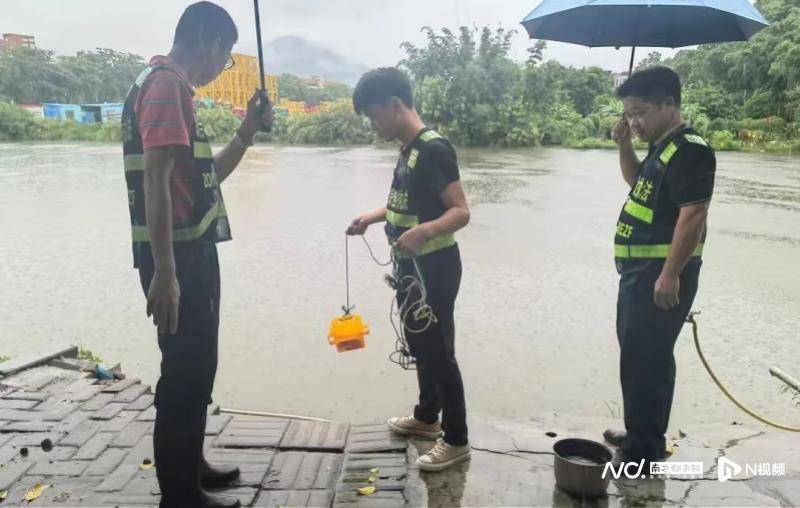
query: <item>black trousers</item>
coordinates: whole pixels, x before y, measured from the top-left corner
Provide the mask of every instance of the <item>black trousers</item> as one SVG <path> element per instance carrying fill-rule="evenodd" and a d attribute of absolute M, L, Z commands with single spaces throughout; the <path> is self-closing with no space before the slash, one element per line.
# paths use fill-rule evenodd
<path fill-rule="evenodd" d="M 673 351 L 678 336 L 692 306 L 698 287 L 698 279 L 701 261 L 693 258 L 680 276 L 679 306 L 668 311 L 658 308 L 653 301 L 654 286 L 663 266 L 663 262 L 644 262 L 640 269 L 623 271 L 621 276 L 617 308 L 617 333 L 621 350 L 620 371 L 624 408 L 624 417 L 627 436 L 623 452 L 635 458 L 662 459 L 665 455 L 666 442 L 665 435 L 668 427 L 676 378 L 676 366 Z"/>
<path fill-rule="evenodd" d="M 202 459 L 207 407 L 210 402 L 217 366 L 220 293 L 219 267 L 216 245 L 193 245 L 175 248 L 176 274 L 181 289 L 178 326 L 176 335 L 159 334 L 158 341 L 162 356 L 160 377 L 157 383 L 155 397 L 156 417 L 154 435 L 154 446 L 156 470 L 162 496 L 161 507 L 197 506 L 200 492 L 199 470 Z M 145 294 L 149 288 L 154 270 L 152 258 L 149 254 L 139 257 L 140 277 Z"/>
<path fill-rule="evenodd" d="M 411 353 L 416 359 L 417 375 L 419 387 L 419 401 L 414 410 L 415 419 L 428 423 L 437 423 L 441 412 L 445 443 L 460 447 L 468 443 L 464 389 L 461 374 L 455 356 L 455 336 L 454 307 L 460 285 L 462 270 L 460 255 L 457 246 L 429 254 L 418 259 L 427 291 L 427 300 L 438 321 L 421 333 L 410 332 L 421 329 L 422 324 L 411 316 L 405 321 L 407 339 Z M 413 263 L 404 260 L 400 266 L 400 276 L 415 273 Z M 408 296 L 401 290 L 398 295 L 398 301 L 414 301 L 420 296 L 414 292 Z"/>

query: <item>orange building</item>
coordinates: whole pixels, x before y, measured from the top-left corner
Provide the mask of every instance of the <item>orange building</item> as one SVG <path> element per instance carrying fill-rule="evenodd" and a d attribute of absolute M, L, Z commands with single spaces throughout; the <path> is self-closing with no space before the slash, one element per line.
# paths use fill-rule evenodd
<path fill-rule="evenodd" d="M 239 109 L 245 109 L 248 101 L 256 89 L 260 87 L 258 58 L 253 56 L 235 53 L 232 57 L 235 63 L 233 68 L 225 71 L 213 82 L 203 87 L 197 88 L 195 98 L 200 99 L 208 99 L 220 104 L 227 104 Z M 277 104 L 279 99 L 278 92 L 278 76 L 265 75 L 265 82 L 272 104 Z"/>

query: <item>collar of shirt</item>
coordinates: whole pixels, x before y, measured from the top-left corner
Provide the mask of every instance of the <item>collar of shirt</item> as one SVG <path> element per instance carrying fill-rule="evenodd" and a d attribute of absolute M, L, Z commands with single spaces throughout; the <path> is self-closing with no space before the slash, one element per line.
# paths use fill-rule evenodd
<path fill-rule="evenodd" d="M 422 134 L 432 129 L 426 126 L 421 129 L 410 143 L 407 145 L 401 147 L 401 154 L 405 154 L 410 151 L 411 147 L 415 144 Z"/>
<path fill-rule="evenodd" d="M 691 129 L 691 126 L 684 122 L 678 125 L 663 135 L 661 139 L 658 141 L 649 145 L 649 150 L 648 155 L 652 154 L 655 151 L 659 148 L 665 146 L 673 139 L 679 134 Z"/>
<path fill-rule="evenodd" d="M 173 59 L 168 56 L 161 55 L 157 55 L 152 57 L 149 63 L 150 66 L 159 65 L 164 65 L 174 71 L 181 81 L 181 82 L 187 86 L 194 96 L 194 88 L 188 77 L 185 70 Z"/>

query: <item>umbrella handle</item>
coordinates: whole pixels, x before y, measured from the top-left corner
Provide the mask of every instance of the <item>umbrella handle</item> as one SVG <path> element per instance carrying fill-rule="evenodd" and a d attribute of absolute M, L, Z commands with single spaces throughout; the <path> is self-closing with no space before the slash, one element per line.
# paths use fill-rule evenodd
<path fill-rule="evenodd" d="M 636 50 L 636 46 L 633 46 L 632 48 L 630 61 L 628 79 L 632 75 L 633 71 L 634 59 Z"/>
<path fill-rule="evenodd" d="M 262 118 L 270 106 L 269 98 L 265 83 L 265 72 L 261 33 L 260 13 L 259 4 L 259 0 L 254 0 L 254 5 L 258 55 L 260 82 L 259 105 L 258 109 L 259 113 L 259 118 Z M 261 125 L 259 130 L 263 132 L 271 132 L 271 125 Z"/>

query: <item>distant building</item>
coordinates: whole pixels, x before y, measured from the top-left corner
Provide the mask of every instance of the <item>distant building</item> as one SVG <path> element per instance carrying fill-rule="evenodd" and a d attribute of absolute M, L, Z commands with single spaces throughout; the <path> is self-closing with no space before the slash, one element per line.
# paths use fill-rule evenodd
<path fill-rule="evenodd" d="M 618 88 L 628 80 L 629 74 L 626 70 L 625 72 L 615 73 L 613 74 L 614 86 L 615 89 Z"/>
<path fill-rule="evenodd" d="M 242 110 L 246 109 L 248 100 L 252 97 L 254 91 L 260 86 L 258 57 L 236 53 L 231 55 L 235 63 L 234 67 L 221 73 L 212 83 L 196 89 L 195 99 L 212 101 L 218 104 L 226 104 Z M 279 101 L 278 90 L 278 76 L 265 75 L 265 83 L 271 103 L 275 104 Z"/>
<path fill-rule="evenodd" d="M 105 103 L 101 104 L 85 104 L 80 106 L 83 112 L 82 123 L 97 123 L 120 122 L 124 105 L 123 103 Z"/>
<path fill-rule="evenodd" d="M 83 122 L 83 112 L 80 105 L 55 103 L 44 103 L 42 106 L 43 114 L 44 118 L 49 119 L 63 121 L 73 121 L 81 123 Z"/>
<path fill-rule="evenodd" d="M 43 112 L 43 108 L 41 104 L 21 104 L 20 107 L 40 118 L 44 118 Z"/>
<path fill-rule="evenodd" d="M 319 76 L 313 76 L 309 78 L 305 78 L 301 79 L 301 82 L 310 88 L 315 89 L 321 89 L 325 87 L 325 81 L 323 77 Z"/>
<path fill-rule="evenodd" d="M 35 48 L 35 40 L 34 36 L 11 33 L 4 33 L 0 39 L 0 52 L 3 52 L 7 50 L 22 47 L 31 48 Z"/>
<path fill-rule="evenodd" d="M 83 104 L 85 105 L 54 103 L 44 103 L 38 108 L 44 118 L 59 121 L 72 121 L 80 123 L 102 123 L 117 122 L 121 121 L 123 103 Z M 31 108 L 25 107 L 30 111 L 34 112 L 34 108 L 32 105 Z"/>

